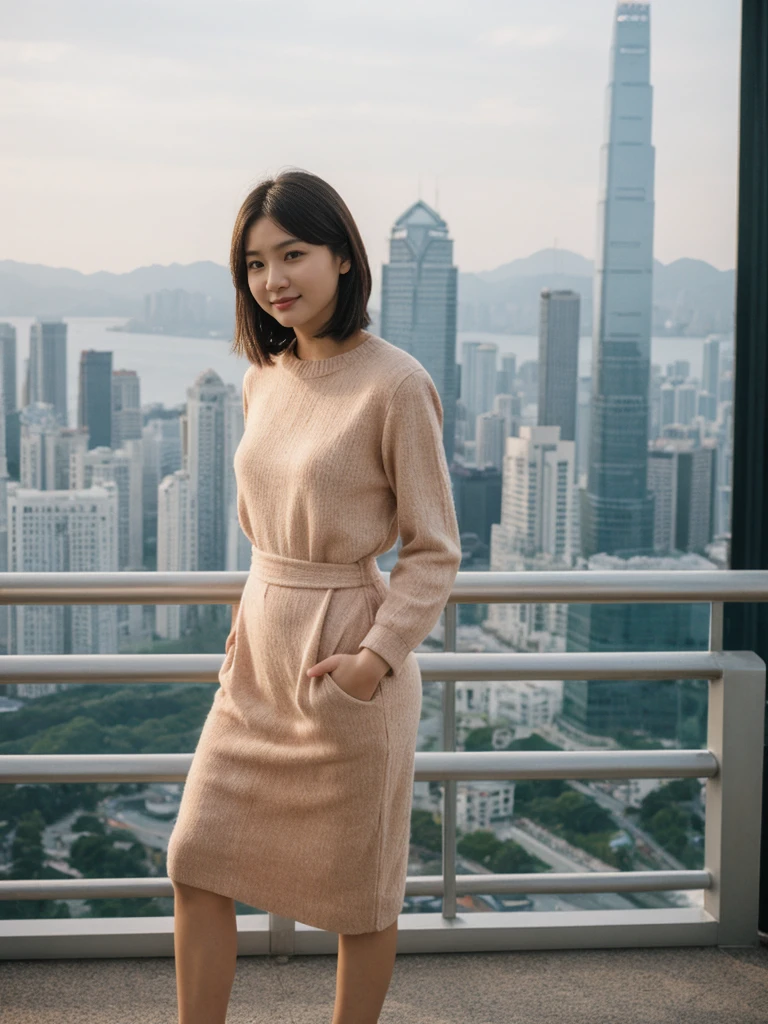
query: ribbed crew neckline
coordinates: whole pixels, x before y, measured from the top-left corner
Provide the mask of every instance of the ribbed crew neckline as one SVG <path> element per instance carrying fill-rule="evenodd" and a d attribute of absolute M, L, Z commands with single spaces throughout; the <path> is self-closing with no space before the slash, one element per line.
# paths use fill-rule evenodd
<path fill-rule="evenodd" d="M 295 353 L 296 343 L 295 338 L 279 357 L 279 363 L 283 368 L 295 376 L 309 378 L 324 376 L 368 358 L 374 337 L 370 332 L 365 331 L 366 339 L 353 349 L 345 351 L 333 356 L 317 359 L 305 360 L 300 359 Z"/>

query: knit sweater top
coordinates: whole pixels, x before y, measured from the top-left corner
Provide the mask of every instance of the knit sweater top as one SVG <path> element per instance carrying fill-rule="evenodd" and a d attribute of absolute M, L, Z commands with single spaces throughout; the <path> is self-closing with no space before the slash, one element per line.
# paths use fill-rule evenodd
<path fill-rule="evenodd" d="M 326 358 L 303 360 L 296 355 L 296 339 L 267 366 L 250 365 L 243 378 L 244 432 L 234 455 L 239 523 L 254 547 L 286 557 L 315 561 L 348 563 L 387 552 L 401 538 L 397 561 L 390 574 L 388 593 L 378 608 L 373 625 L 359 644 L 378 653 L 391 666 L 387 674 L 399 670 L 409 653 L 419 646 L 435 625 L 450 594 L 461 559 L 460 538 L 442 435 L 443 407 L 433 379 L 414 356 L 368 331 L 364 341 L 354 348 Z"/>

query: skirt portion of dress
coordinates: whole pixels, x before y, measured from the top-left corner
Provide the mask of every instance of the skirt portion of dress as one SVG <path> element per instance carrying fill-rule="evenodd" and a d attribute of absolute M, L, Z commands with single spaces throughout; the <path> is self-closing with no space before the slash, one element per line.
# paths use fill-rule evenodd
<path fill-rule="evenodd" d="M 388 589 L 372 555 L 346 564 L 305 561 L 254 549 L 251 567 L 242 595 L 231 643 L 219 674 L 219 685 L 196 747 L 167 851 L 167 869 L 170 879 L 234 898 L 253 907 L 344 935 L 382 930 L 394 922 L 402 909 L 407 872 L 415 754 L 422 699 L 422 680 L 416 656 L 412 651 L 399 670 L 382 678 L 369 702 L 343 691 L 329 673 L 309 678 L 305 670 L 334 653 L 356 654 Z"/>

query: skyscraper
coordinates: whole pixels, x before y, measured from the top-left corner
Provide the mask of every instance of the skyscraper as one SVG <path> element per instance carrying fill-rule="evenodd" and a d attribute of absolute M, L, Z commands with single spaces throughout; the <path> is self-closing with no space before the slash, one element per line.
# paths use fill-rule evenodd
<path fill-rule="evenodd" d="M 467 412 L 466 436 L 464 440 L 475 441 L 477 433 L 477 417 L 492 410 L 497 391 L 498 375 L 497 365 L 498 361 L 498 348 L 496 344 L 477 341 L 464 341 L 462 348 L 462 368 L 461 397 Z"/>
<path fill-rule="evenodd" d="M 135 370 L 119 369 L 112 372 L 112 446 L 116 449 L 122 446 L 124 441 L 130 439 L 138 439 L 142 437 L 142 414 L 140 402 L 140 380 Z"/>
<path fill-rule="evenodd" d="M 655 513 L 654 546 L 660 554 L 691 551 L 703 554 L 714 534 L 716 441 L 710 438 L 702 445 L 690 439 L 659 438 L 652 443 L 649 452 L 649 485 L 655 496 Z"/>
<path fill-rule="evenodd" d="M 615 14 L 610 60 L 610 78 L 606 97 L 605 140 L 601 150 L 597 240 L 594 281 L 593 390 L 589 466 L 582 518 L 582 546 L 585 557 L 601 552 L 623 555 L 653 551 L 653 497 L 647 490 L 647 442 L 648 436 L 654 199 L 654 148 L 651 144 L 652 89 L 650 82 L 650 5 L 646 3 L 618 3 Z"/>
<path fill-rule="evenodd" d="M 580 297 L 578 293 L 568 290 L 552 290 L 545 287 L 540 296 L 539 337 L 539 381 L 538 426 L 560 426 L 560 440 L 576 441 L 576 408 L 578 377 L 578 361 L 580 310 Z"/>
<path fill-rule="evenodd" d="M 521 425 L 518 437 L 506 437 L 503 470 L 503 486 L 500 519 L 491 526 L 490 571 L 546 570 L 570 567 L 573 562 L 573 522 L 575 511 L 574 463 L 575 459 L 575 440 L 560 440 L 560 427 Z M 515 649 L 523 651 L 561 650 L 564 646 L 567 610 L 564 604 L 509 604 L 491 603 L 488 608 L 487 625 L 492 632 Z"/>
<path fill-rule="evenodd" d="M 449 236 L 446 222 L 424 201 L 418 200 L 396 220 L 390 236 L 389 262 L 383 265 L 381 327 L 382 336 L 418 359 L 433 379 L 443 406 L 443 440 L 448 464 L 453 460 L 456 413 L 456 341 L 458 268 L 453 263 L 453 242 Z"/>
<path fill-rule="evenodd" d="M 79 369 L 78 426 L 87 428 L 89 432 L 88 448 L 113 447 L 112 428 L 112 371 L 113 353 L 109 351 L 97 351 L 92 349 L 81 351 Z"/>
<path fill-rule="evenodd" d="M 99 482 L 87 487 L 45 491 L 23 487 L 15 481 L 9 485 L 8 504 L 9 527 L 8 572 L 114 572 L 118 570 L 118 504 L 117 485 L 112 481 Z M 20 605 L 11 607 L 8 653 L 46 655 L 109 653 L 117 650 L 118 605 L 93 604 L 89 605 Z M 68 684 L 53 683 L 41 684 L 17 684 L 16 694 L 32 697 L 55 691 Z"/>
<path fill-rule="evenodd" d="M 63 426 L 68 426 L 67 393 L 67 323 L 60 319 L 39 318 L 30 327 L 30 341 L 26 403 L 43 402 L 52 405 L 57 421 Z"/>
<path fill-rule="evenodd" d="M 719 354 L 720 342 L 718 336 L 710 336 L 703 344 L 703 364 L 701 390 L 713 396 L 718 400 L 720 361 Z"/>
<path fill-rule="evenodd" d="M 559 426 L 520 426 L 520 436 L 506 438 L 501 524 L 508 535 L 510 550 L 527 558 L 543 556 L 559 565 L 571 565 L 573 560 L 571 522 L 573 515 L 573 464 L 575 456 L 575 441 L 561 439 Z"/>
<path fill-rule="evenodd" d="M 206 369 L 199 374 L 187 392 L 185 463 L 183 467 L 189 474 L 189 485 L 196 508 L 197 538 L 195 542 L 197 561 L 196 569 L 207 571 L 222 570 L 226 564 L 229 486 L 227 478 L 232 471 L 232 456 L 227 407 L 236 398 L 213 369 Z"/>
<path fill-rule="evenodd" d="M 197 569 L 197 511 L 194 491 L 191 484 L 189 471 L 178 470 L 164 477 L 158 487 L 157 506 L 157 570 L 167 572 L 190 571 Z M 178 639 L 194 619 L 188 605 L 164 605 L 156 605 L 156 631 L 160 637 Z"/>
<path fill-rule="evenodd" d="M 17 446 L 13 443 L 16 435 L 19 419 L 16 390 L 16 329 L 11 323 L 0 323 L 0 572 L 6 572 L 8 567 L 8 485 L 9 481 L 8 464 L 8 434 L 11 433 L 12 462 L 17 463 Z M 0 652 L 8 652 L 8 639 L 10 606 L 6 606 L 0 610 Z"/>
<path fill-rule="evenodd" d="M 2 398 L 5 414 L 8 415 L 15 412 L 18 408 L 17 395 L 17 336 L 16 328 L 12 324 L 3 322 L 0 326 L 0 359 L 2 363 Z"/>

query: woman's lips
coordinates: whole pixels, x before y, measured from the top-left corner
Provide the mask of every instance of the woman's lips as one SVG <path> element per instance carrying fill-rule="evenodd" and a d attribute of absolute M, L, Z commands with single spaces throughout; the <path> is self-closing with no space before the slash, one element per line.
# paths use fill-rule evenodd
<path fill-rule="evenodd" d="M 278 302 L 274 303 L 275 307 L 281 310 L 289 308 L 295 302 L 301 297 L 299 296 L 292 299 L 288 300 L 284 302 Z"/>

